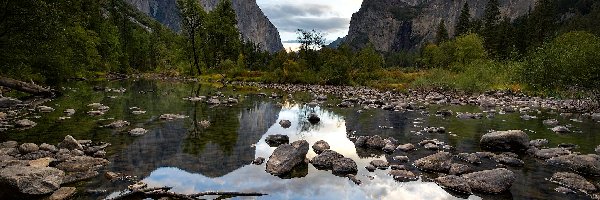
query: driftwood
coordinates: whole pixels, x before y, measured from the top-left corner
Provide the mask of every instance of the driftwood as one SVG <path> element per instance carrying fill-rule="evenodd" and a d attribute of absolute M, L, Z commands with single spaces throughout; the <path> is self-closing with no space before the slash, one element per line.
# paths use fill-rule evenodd
<path fill-rule="evenodd" d="M 2 86 L 30 94 L 44 96 L 49 97 L 54 96 L 54 91 L 50 90 L 52 89 L 45 88 L 34 83 L 28 83 L 13 79 L 5 77 L 0 77 L 0 86 Z"/>
<path fill-rule="evenodd" d="M 139 199 L 143 199 L 150 198 L 157 199 L 161 198 L 166 197 L 173 199 L 192 200 L 199 200 L 203 196 L 220 196 L 216 199 L 228 198 L 240 196 L 262 196 L 266 194 L 252 192 L 248 193 L 242 192 L 220 192 L 216 191 L 204 192 L 193 194 L 181 194 L 168 191 L 173 188 L 169 187 L 157 187 L 155 188 L 147 188 L 135 190 L 131 190 L 127 192 L 123 193 L 116 197 L 108 199 L 106 200 L 116 200 Z"/>

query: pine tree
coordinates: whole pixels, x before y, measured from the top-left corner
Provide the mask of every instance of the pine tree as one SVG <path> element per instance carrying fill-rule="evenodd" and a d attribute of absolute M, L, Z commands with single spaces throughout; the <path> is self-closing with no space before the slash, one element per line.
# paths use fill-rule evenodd
<path fill-rule="evenodd" d="M 205 26 L 206 14 L 200 4 L 197 0 L 177 0 L 177 5 L 180 11 L 181 16 L 182 20 L 182 28 L 185 35 L 191 48 L 193 63 L 199 74 L 201 74 L 200 59 L 200 47 L 199 43 L 202 38 L 203 30 Z"/>
<path fill-rule="evenodd" d="M 471 17 L 469 12 L 470 8 L 468 2 L 465 2 L 465 3 L 461 11 L 458 21 L 456 25 L 455 32 L 455 36 L 459 36 L 468 32 L 469 32 L 470 28 L 470 17 Z"/>
<path fill-rule="evenodd" d="M 484 38 L 486 49 L 495 57 L 499 51 L 501 44 L 501 37 L 499 33 L 498 26 L 500 22 L 500 13 L 499 4 L 498 0 L 489 0 L 485 8 L 483 19 L 483 32 L 482 34 Z"/>
<path fill-rule="evenodd" d="M 209 23 L 208 34 L 209 44 L 207 45 L 210 49 L 207 51 L 212 55 L 209 55 L 208 63 L 209 67 L 214 67 L 222 61 L 229 59 L 230 60 L 236 60 L 240 50 L 241 46 L 240 34 L 237 28 L 237 23 L 236 14 L 232 4 L 231 0 L 221 0 L 214 10 L 209 13 Z"/>
<path fill-rule="evenodd" d="M 441 20 L 441 21 L 438 27 L 436 37 L 436 43 L 439 44 L 440 44 L 448 40 L 449 39 L 448 32 L 446 28 L 444 20 Z"/>

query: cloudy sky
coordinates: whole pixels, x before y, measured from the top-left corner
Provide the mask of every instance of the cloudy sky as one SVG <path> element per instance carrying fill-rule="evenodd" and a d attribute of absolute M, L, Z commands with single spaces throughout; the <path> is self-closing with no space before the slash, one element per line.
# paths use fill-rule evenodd
<path fill-rule="evenodd" d="M 282 41 L 286 49 L 290 47 L 294 48 L 296 45 L 291 42 L 297 38 L 296 29 L 305 29 L 309 30 L 314 29 L 325 33 L 326 38 L 329 42 L 346 35 L 348 31 L 350 19 L 353 13 L 357 12 L 360 8 L 362 0 L 257 0 L 258 4 L 270 20 L 278 29 L 280 33 Z"/>

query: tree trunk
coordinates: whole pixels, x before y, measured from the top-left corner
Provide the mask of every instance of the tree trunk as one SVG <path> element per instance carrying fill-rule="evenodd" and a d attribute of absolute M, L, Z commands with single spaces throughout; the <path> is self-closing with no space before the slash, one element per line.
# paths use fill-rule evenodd
<path fill-rule="evenodd" d="M 54 91 L 51 90 L 40 86 L 33 83 L 28 83 L 9 78 L 0 76 L 0 86 L 2 86 L 13 89 L 23 92 L 35 95 L 39 95 L 48 97 L 53 96 L 54 96 Z"/>
<path fill-rule="evenodd" d="M 194 65 L 196 68 L 198 72 L 198 75 L 201 75 L 201 69 L 199 65 L 198 57 L 196 47 L 196 38 L 195 31 L 192 31 L 191 37 L 192 47 L 194 63 Z"/>

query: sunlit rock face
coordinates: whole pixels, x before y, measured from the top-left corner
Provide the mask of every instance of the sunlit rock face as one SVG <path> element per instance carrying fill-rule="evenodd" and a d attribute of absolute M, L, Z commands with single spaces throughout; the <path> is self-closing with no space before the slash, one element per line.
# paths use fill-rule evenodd
<path fill-rule="evenodd" d="M 469 3 L 471 17 L 479 18 L 483 15 L 487 1 L 467 0 L 370 0 L 364 0 L 360 10 L 352 16 L 350 27 L 346 42 L 355 48 L 360 48 L 367 44 L 369 41 L 374 44 L 375 48 L 380 51 L 389 52 L 404 50 L 414 50 L 425 43 L 434 39 L 439 23 L 444 20 L 450 35 L 454 35 L 454 30 L 462 8 L 465 2 Z M 502 17 L 514 19 L 527 13 L 535 6 L 536 0 L 500 0 L 500 9 Z"/>
<path fill-rule="evenodd" d="M 257 5 L 255 0 L 233 0 L 232 3 L 237 16 L 238 23 L 238 27 L 244 39 L 249 40 L 260 45 L 262 49 L 271 52 L 276 52 L 284 49 L 277 29 L 264 14 L 258 5 Z M 139 10 L 174 30 L 181 30 L 180 18 L 176 3 L 176 0 L 125 0 L 130 4 Z M 209 11 L 215 8 L 219 1 L 220 0 L 200 0 L 205 10 Z"/>
<path fill-rule="evenodd" d="M 197 124 L 192 117 L 188 120 L 178 120 L 165 122 L 131 144 L 114 159 L 112 167 L 113 171 L 122 171 L 132 175 L 143 177 L 148 175 L 158 167 L 175 167 L 190 172 L 203 174 L 208 177 L 218 177 L 222 176 L 251 163 L 255 157 L 255 149 L 252 145 L 259 141 L 270 126 L 274 124 L 280 109 L 269 103 L 259 103 L 250 108 L 236 111 L 225 110 L 212 115 L 211 127 L 205 129 L 197 128 L 191 124 Z"/>

